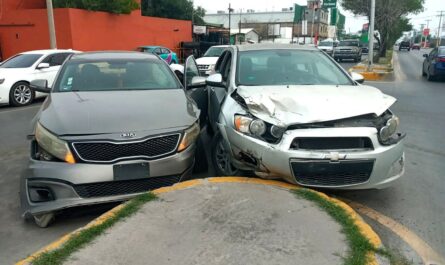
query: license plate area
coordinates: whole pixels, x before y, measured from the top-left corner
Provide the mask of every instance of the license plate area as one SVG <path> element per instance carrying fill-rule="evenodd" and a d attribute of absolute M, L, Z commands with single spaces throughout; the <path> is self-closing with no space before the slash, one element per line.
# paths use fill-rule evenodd
<path fill-rule="evenodd" d="M 149 163 L 147 162 L 142 162 L 140 163 L 123 164 L 115 165 L 113 167 L 114 180 L 116 181 L 141 179 L 150 177 L 150 172 Z"/>

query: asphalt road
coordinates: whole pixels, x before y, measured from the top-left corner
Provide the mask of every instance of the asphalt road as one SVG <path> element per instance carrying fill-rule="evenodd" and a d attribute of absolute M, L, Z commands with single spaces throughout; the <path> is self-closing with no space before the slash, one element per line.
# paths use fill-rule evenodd
<path fill-rule="evenodd" d="M 403 178 L 394 186 L 384 190 L 374 190 L 354 192 L 342 192 L 337 195 L 359 202 L 392 218 L 404 225 L 419 236 L 441 255 L 445 257 L 445 143 L 443 139 L 445 132 L 445 82 L 429 82 L 421 76 L 421 70 L 423 59 L 422 55 L 427 52 L 426 51 L 397 52 L 398 60 L 402 71 L 397 74 L 397 80 L 393 82 L 368 82 L 367 84 L 377 87 L 385 93 L 393 96 L 399 99 L 391 109 L 401 118 L 401 129 L 408 134 L 406 141 L 406 172 Z M 404 252 L 408 257 L 412 257 L 406 244 L 378 225 L 371 223 L 375 229 L 383 233 L 382 239 L 387 246 Z M 347 69 L 350 65 L 342 65 Z"/>
<path fill-rule="evenodd" d="M 414 51 L 398 53 L 402 71 L 397 81 L 390 83 L 368 83 L 399 99 L 392 109 L 401 119 L 401 129 L 409 134 L 406 140 L 406 174 L 396 185 L 385 190 L 377 190 L 354 192 L 340 192 L 335 194 L 364 204 L 402 223 L 422 238 L 445 257 L 445 175 L 445 142 L 442 138 L 445 132 L 445 82 L 428 82 L 421 77 L 422 52 Z M 33 222 L 28 222 L 21 219 L 19 205 L 19 176 L 27 162 L 28 152 L 28 144 L 26 137 L 30 122 L 37 111 L 41 101 L 25 108 L 0 107 L 0 212 L 0 264 L 10 264 L 30 254 L 63 235 L 78 228 L 102 213 L 111 206 L 75 209 L 61 215 L 53 225 L 45 229 L 38 228 Z M 380 232 L 386 245 L 410 255 L 410 249 L 400 240 L 389 231 L 371 222 L 375 229 Z M 351 62 L 346 62 L 341 65 L 347 69 L 355 64 Z"/>

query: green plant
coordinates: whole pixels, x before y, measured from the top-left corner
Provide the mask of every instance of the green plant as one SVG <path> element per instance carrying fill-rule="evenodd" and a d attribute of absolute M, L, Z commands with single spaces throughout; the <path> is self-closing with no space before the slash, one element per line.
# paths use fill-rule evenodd
<path fill-rule="evenodd" d="M 91 11 L 103 11 L 116 14 L 130 14 L 134 10 L 139 9 L 139 3 L 135 0 L 53 0 L 53 4 L 55 8 L 74 8 L 83 9 Z"/>

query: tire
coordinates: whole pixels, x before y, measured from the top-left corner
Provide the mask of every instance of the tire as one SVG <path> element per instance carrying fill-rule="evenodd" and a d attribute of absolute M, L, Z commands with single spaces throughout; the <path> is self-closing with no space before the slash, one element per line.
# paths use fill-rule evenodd
<path fill-rule="evenodd" d="M 410 51 L 410 48 L 408 48 L 407 51 Z"/>
<path fill-rule="evenodd" d="M 25 106 L 30 104 L 34 101 L 35 97 L 35 92 L 31 90 L 28 83 L 26 82 L 19 82 L 15 84 L 11 87 L 10 94 L 10 104 L 17 107 L 21 106 Z"/>
<path fill-rule="evenodd" d="M 214 136 L 212 140 L 212 150 L 211 155 L 212 161 L 215 171 L 216 176 L 234 176 L 239 175 L 240 171 L 231 163 L 230 158 L 229 150 L 225 150 L 225 148 L 222 135 L 218 131 Z"/>
<path fill-rule="evenodd" d="M 427 75 L 424 70 L 424 68 L 422 65 L 422 75 L 423 77 L 427 76 Z"/>
<path fill-rule="evenodd" d="M 50 213 L 49 213 L 38 215 L 33 216 L 34 220 L 35 224 L 41 228 L 45 228 L 54 221 L 55 214 L 52 212 Z"/>

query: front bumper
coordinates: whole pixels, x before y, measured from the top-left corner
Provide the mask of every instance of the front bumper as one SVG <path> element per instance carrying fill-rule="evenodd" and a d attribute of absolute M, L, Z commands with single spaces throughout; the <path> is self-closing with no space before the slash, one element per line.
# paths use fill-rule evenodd
<path fill-rule="evenodd" d="M 279 144 L 270 144 L 261 140 L 244 135 L 231 128 L 220 125 L 220 130 L 223 130 L 224 137 L 228 140 L 227 145 L 232 151 L 233 163 L 240 168 L 248 170 L 254 170 L 259 176 L 267 178 L 283 178 L 292 183 L 304 186 L 323 188 L 342 189 L 378 189 L 385 188 L 404 174 L 404 162 L 403 139 L 396 144 L 389 146 L 383 146 L 379 143 L 376 129 L 372 128 L 333 128 L 311 129 L 303 129 L 287 131 Z M 291 164 L 296 161 L 326 162 L 339 163 L 349 161 L 372 161 L 374 162 L 370 176 L 366 181 L 349 185 L 311 185 L 299 183 L 294 175 Z M 298 150 L 290 149 L 293 139 L 305 137 L 370 137 L 374 148 L 373 150 L 340 150 L 336 152 L 341 158 L 337 161 L 331 161 L 332 151 L 318 150 Z M 241 157 L 249 156 L 250 161 L 254 160 L 259 162 L 256 166 L 248 165 L 239 159 L 240 153 L 244 154 Z"/>
<path fill-rule="evenodd" d="M 38 160 L 30 159 L 28 167 L 21 177 L 21 183 L 20 194 L 23 216 L 35 215 L 47 213 L 68 208 L 80 206 L 127 200 L 144 192 L 128 193 L 116 195 L 87 197 L 79 195 L 79 191 L 76 187 L 92 185 L 94 187 L 104 187 L 101 185 L 106 185 L 115 184 L 113 170 L 113 165 L 127 163 L 148 162 L 150 170 L 150 178 L 142 180 L 152 180 L 156 182 L 155 185 L 161 185 L 169 182 L 165 180 L 179 181 L 190 177 L 193 168 L 196 145 L 192 145 L 183 151 L 162 159 L 148 161 L 140 160 L 128 161 L 111 164 L 90 164 L 86 163 L 70 164 L 62 162 L 47 162 Z M 30 187 L 46 188 L 50 190 L 55 200 L 44 202 L 32 202 L 30 198 Z"/>

